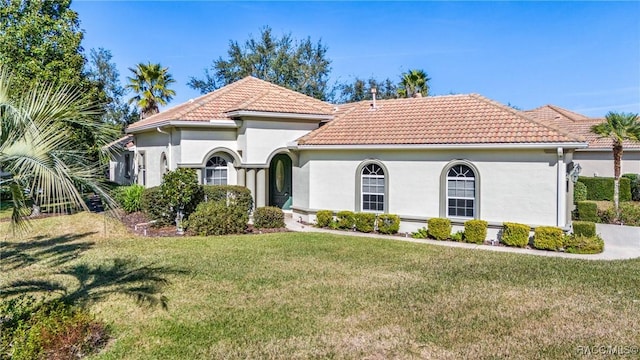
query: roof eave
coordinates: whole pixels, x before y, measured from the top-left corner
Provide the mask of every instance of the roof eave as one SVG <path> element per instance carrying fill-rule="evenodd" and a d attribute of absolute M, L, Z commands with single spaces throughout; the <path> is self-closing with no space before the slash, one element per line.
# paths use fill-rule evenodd
<path fill-rule="evenodd" d="M 159 127 L 173 126 L 174 127 L 196 127 L 219 128 L 237 128 L 240 126 L 236 121 L 228 119 L 214 119 L 207 121 L 196 121 L 174 120 L 167 120 L 159 122 L 148 124 L 133 128 L 128 128 L 124 131 L 128 134 L 138 133 L 158 128 Z"/>
<path fill-rule="evenodd" d="M 488 149 L 548 149 L 560 147 L 566 149 L 583 149 L 588 147 L 587 143 L 575 142 L 551 142 L 547 143 L 515 143 L 467 144 L 362 144 L 340 145 L 320 145 L 290 144 L 289 148 L 299 150 L 367 150 L 371 149 L 384 150 L 438 150 L 461 149 L 479 149 L 477 150 Z"/>
<path fill-rule="evenodd" d="M 254 117 L 267 118 L 290 119 L 304 120 L 317 121 L 322 121 L 331 120 L 335 117 L 333 115 L 323 114 L 312 114 L 296 113 L 274 112 L 259 111 L 245 110 L 233 110 L 224 114 L 230 117 Z"/>

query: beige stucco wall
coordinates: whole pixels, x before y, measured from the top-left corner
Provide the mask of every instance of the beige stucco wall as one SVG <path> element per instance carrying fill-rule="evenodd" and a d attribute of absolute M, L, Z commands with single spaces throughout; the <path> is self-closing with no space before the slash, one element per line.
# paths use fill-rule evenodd
<path fill-rule="evenodd" d="M 308 187 L 308 204 L 304 203 L 304 198 L 294 196 L 294 209 L 301 209 L 300 213 L 322 209 L 337 210 L 356 210 L 356 169 L 366 159 L 378 159 L 387 167 L 389 173 L 387 177 L 389 189 L 388 212 L 408 218 L 428 218 L 440 216 L 441 174 L 450 161 L 456 159 L 468 160 L 478 169 L 480 185 L 479 217 L 490 222 L 501 223 L 506 221 L 537 225 L 557 225 L 557 168 L 556 153 L 542 150 L 511 150 L 439 151 L 413 150 L 409 151 L 300 151 L 299 172 L 309 175 L 294 178 L 294 188 Z"/>
<path fill-rule="evenodd" d="M 613 158 L 612 151 L 576 151 L 574 157 L 574 162 L 579 163 L 582 168 L 581 175 L 591 177 L 595 176 L 608 177 L 614 177 Z M 636 173 L 640 174 L 640 151 L 624 151 L 621 167 L 621 173 Z"/>

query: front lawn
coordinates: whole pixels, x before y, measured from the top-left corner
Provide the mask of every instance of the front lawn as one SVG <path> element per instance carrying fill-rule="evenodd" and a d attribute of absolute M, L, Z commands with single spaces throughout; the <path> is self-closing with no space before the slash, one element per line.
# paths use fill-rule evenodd
<path fill-rule="evenodd" d="M 97 359 L 318 358 L 541 358 L 550 359 L 581 358 L 585 346 L 626 346 L 636 350 L 640 343 L 640 260 L 605 262 L 543 257 L 442 247 L 398 241 L 321 234 L 289 233 L 201 238 L 139 238 L 128 235 L 120 225 L 106 224 L 102 215 L 83 213 L 74 215 L 34 220 L 28 239 L 3 242 L 0 284 L 5 295 L 20 284 L 58 284 L 48 288 L 51 296 L 72 296 L 76 301 L 88 304 L 95 315 L 111 324 L 114 339 Z M 168 279 L 168 285 L 155 281 L 156 289 L 145 289 L 155 297 L 167 296 L 168 308 L 139 306 L 126 290 L 127 269 L 146 267 L 149 280 Z M 6 223 L 0 225 L 1 234 L 7 233 Z"/>

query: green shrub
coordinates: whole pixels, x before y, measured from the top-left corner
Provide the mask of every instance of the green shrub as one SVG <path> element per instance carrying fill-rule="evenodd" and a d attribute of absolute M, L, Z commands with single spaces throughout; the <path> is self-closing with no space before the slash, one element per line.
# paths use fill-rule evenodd
<path fill-rule="evenodd" d="M 608 200 L 609 201 L 613 201 L 614 193 L 614 179 L 607 177 L 579 177 L 579 181 L 585 184 L 587 188 L 587 200 L 598 201 Z M 631 201 L 631 181 L 627 178 L 620 178 L 619 199 L 621 201 Z"/>
<path fill-rule="evenodd" d="M 167 212 L 170 213 L 172 218 L 175 219 L 178 211 L 182 211 L 185 219 L 193 212 L 198 204 L 204 199 L 203 188 L 199 185 L 196 173 L 194 169 L 184 168 L 179 168 L 174 171 L 170 171 L 164 174 L 160 188 L 161 196 L 168 206 Z"/>
<path fill-rule="evenodd" d="M 452 234 L 451 235 L 451 240 L 455 241 L 460 242 L 464 241 L 465 237 L 465 235 L 464 231 L 458 231 Z"/>
<path fill-rule="evenodd" d="M 160 226 L 174 224 L 175 216 L 172 219 L 169 209 L 169 205 L 162 196 L 160 187 L 145 188 L 141 197 L 141 210 L 149 216 L 153 220 L 157 221 L 156 225 Z"/>
<path fill-rule="evenodd" d="M 145 190 L 144 186 L 139 185 L 135 185 L 119 187 L 114 190 L 114 197 L 122 209 L 128 213 L 136 212 L 142 210 L 142 196 Z"/>
<path fill-rule="evenodd" d="M 587 188 L 585 184 L 579 181 L 575 183 L 574 188 L 574 203 L 576 203 L 580 201 L 586 201 L 587 199 Z"/>
<path fill-rule="evenodd" d="M 575 234 L 566 238 L 564 246 L 566 252 L 572 253 L 583 254 L 592 254 L 601 253 L 604 248 L 604 242 L 602 238 L 596 235 L 591 237 L 582 235 L 577 235 Z"/>
<path fill-rule="evenodd" d="M 486 238 L 487 234 L 487 229 L 488 225 L 487 221 L 474 219 L 475 220 L 469 220 L 464 223 L 464 238 L 465 242 L 480 244 L 483 244 Z"/>
<path fill-rule="evenodd" d="M 346 229 L 351 230 L 354 228 L 355 224 L 355 214 L 351 211 L 341 211 L 336 214 L 337 226 L 340 229 Z"/>
<path fill-rule="evenodd" d="M 584 221 L 574 221 L 573 224 L 573 233 L 576 235 L 588 237 L 592 237 L 596 236 L 596 226 L 594 222 Z"/>
<path fill-rule="evenodd" d="M 229 205 L 234 204 L 244 209 L 247 213 L 251 212 L 253 205 L 253 199 L 251 195 L 251 191 L 247 188 L 243 186 L 229 185 L 202 185 L 203 199 L 205 201 L 224 201 Z"/>
<path fill-rule="evenodd" d="M 627 178 L 630 180 L 630 185 L 631 197 L 633 201 L 640 201 L 640 174 L 635 174 L 629 173 L 627 174 L 623 174 L 622 177 Z"/>
<path fill-rule="evenodd" d="M 400 219 L 398 215 L 392 214 L 379 214 L 377 220 L 378 232 L 384 234 L 394 234 L 398 232 L 400 224 Z"/>
<path fill-rule="evenodd" d="M 361 232 L 368 233 L 372 232 L 375 227 L 376 216 L 374 213 L 370 213 L 358 212 L 360 213 L 355 213 L 354 218 L 355 226 L 356 230 Z"/>
<path fill-rule="evenodd" d="M 245 231 L 248 220 L 248 215 L 245 208 L 234 204 L 228 205 L 221 201 L 215 202 L 210 201 L 200 203 L 191 215 L 186 223 L 186 227 L 191 233 L 202 236 L 234 234 L 241 233 Z"/>
<path fill-rule="evenodd" d="M 451 229 L 452 229 L 450 220 L 445 218 L 432 218 L 427 221 L 427 228 L 429 237 L 439 240 L 445 240 L 449 238 L 451 234 Z"/>
<path fill-rule="evenodd" d="M 564 233 L 562 229 L 557 227 L 545 226 L 541 226 L 534 229 L 534 240 L 533 244 L 536 249 L 547 250 L 552 250 L 556 251 L 560 249 L 563 245 L 564 241 Z"/>
<path fill-rule="evenodd" d="M 316 214 L 316 226 L 321 228 L 328 227 L 330 226 L 333 221 L 333 212 L 329 210 L 318 210 Z"/>
<path fill-rule="evenodd" d="M 597 204 L 591 201 L 582 201 L 577 203 L 577 211 L 578 219 L 582 221 L 598 222 L 599 220 Z"/>
<path fill-rule="evenodd" d="M 56 300 L 48 303 L 37 303 L 32 297 L 22 296 L 9 300 L 3 301 L 0 305 L 0 318 L 2 326 L 0 349 L 2 358 L 9 358 L 18 360 L 25 359 L 64 359 L 83 358 L 92 353 L 96 352 L 105 345 L 108 339 L 108 331 L 104 324 L 96 320 L 84 309 L 72 306 Z"/>
<path fill-rule="evenodd" d="M 426 239 L 428 236 L 428 232 L 425 226 L 424 228 L 419 228 L 417 231 L 412 233 L 411 236 L 412 238 L 421 239 Z"/>
<path fill-rule="evenodd" d="M 620 220 L 624 225 L 635 226 L 640 226 L 640 204 L 636 203 L 637 204 L 631 203 L 620 203 Z"/>
<path fill-rule="evenodd" d="M 255 228 L 285 228 L 284 217 L 284 213 L 280 208 L 276 207 L 260 207 L 255 210 L 253 214 Z"/>
<path fill-rule="evenodd" d="M 505 245 L 519 247 L 525 247 L 528 245 L 529 241 L 530 226 L 528 225 L 516 223 L 512 223 L 505 222 L 503 225 L 503 230 L 501 240 Z"/>

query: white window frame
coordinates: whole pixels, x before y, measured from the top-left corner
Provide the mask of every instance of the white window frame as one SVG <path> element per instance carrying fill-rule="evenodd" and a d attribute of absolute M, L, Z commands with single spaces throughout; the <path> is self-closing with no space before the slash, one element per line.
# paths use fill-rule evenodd
<path fill-rule="evenodd" d="M 228 169 L 228 160 L 225 158 L 218 155 L 214 155 L 207 160 L 204 170 L 203 175 L 203 184 L 208 185 L 227 185 L 228 183 L 229 170 Z M 220 175 L 224 172 L 224 176 Z M 211 176 L 208 175 L 211 171 Z M 219 161 L 214 161 L 217 159 Z"/>
<path fill-rule="evenodd" d="M 361 179 L 360 184 L 360 207 L 362 212 L 384 213 L 386 210 L 386 196 L 387 182 L 385 169 L 377 163 L 369 163 L 362 167 L 360 174 Z M 368 201 L 369 204 L 382 204 L 382 209 L 372 209 L 365 209 L 365 195 L 372 196 L 381 196 L 383 200 L 374 202 Z M 368 182 L 369 184 L 365 185 L 365 179 L 376 179 L 374 186 L 378 187 L 379 185 L 377 180 L 382 179 L 382 192 L 365 191 L 365 186 L 369 186 L 369 191 L 372 185 Z M 368 167 L 377 167 L 377 170 L 375 174 L 365 174 L 365 171 L 371 171 Z"/>
<path fill-rule="evenodd" d="M 478 195 L 477 176 L 474 169 L 466 164 L 458 163 L 447 168 L 447 174 L 445 182 L 445 195 L 446 199 L 445 204 L 445 209 L 446 217 L 450 218 L 473 219 L 477 217 L 478 209 Z M 466 201 L 471 200 L 473 203 L 472 211 L 473 213 L 471 217 L 466 215 L 462 216 L 456 214 L 451 216 L 449 201 L 453 199 L 458 200 L 464 200 Z M 448 194 L 450 189 L 449 184 L 450 181 L 460 182 L 461 180 L 464 184 L 473 183 L 473 197 L 466 196 L 452 195 Z M 468 170 L 464 173 L 458 172 L 457 176 L 452 176 L 449 174 L 457 168 L 461 168 L 464 167 Z M 455 188 L 456 192 L 462 190 L 463 192 L 467 190 L 466 186 L 461 189 Z M 469 171 L 473 176 L 467 176 Z M 462 209 L 468 209 L 466 206 Z"/>

